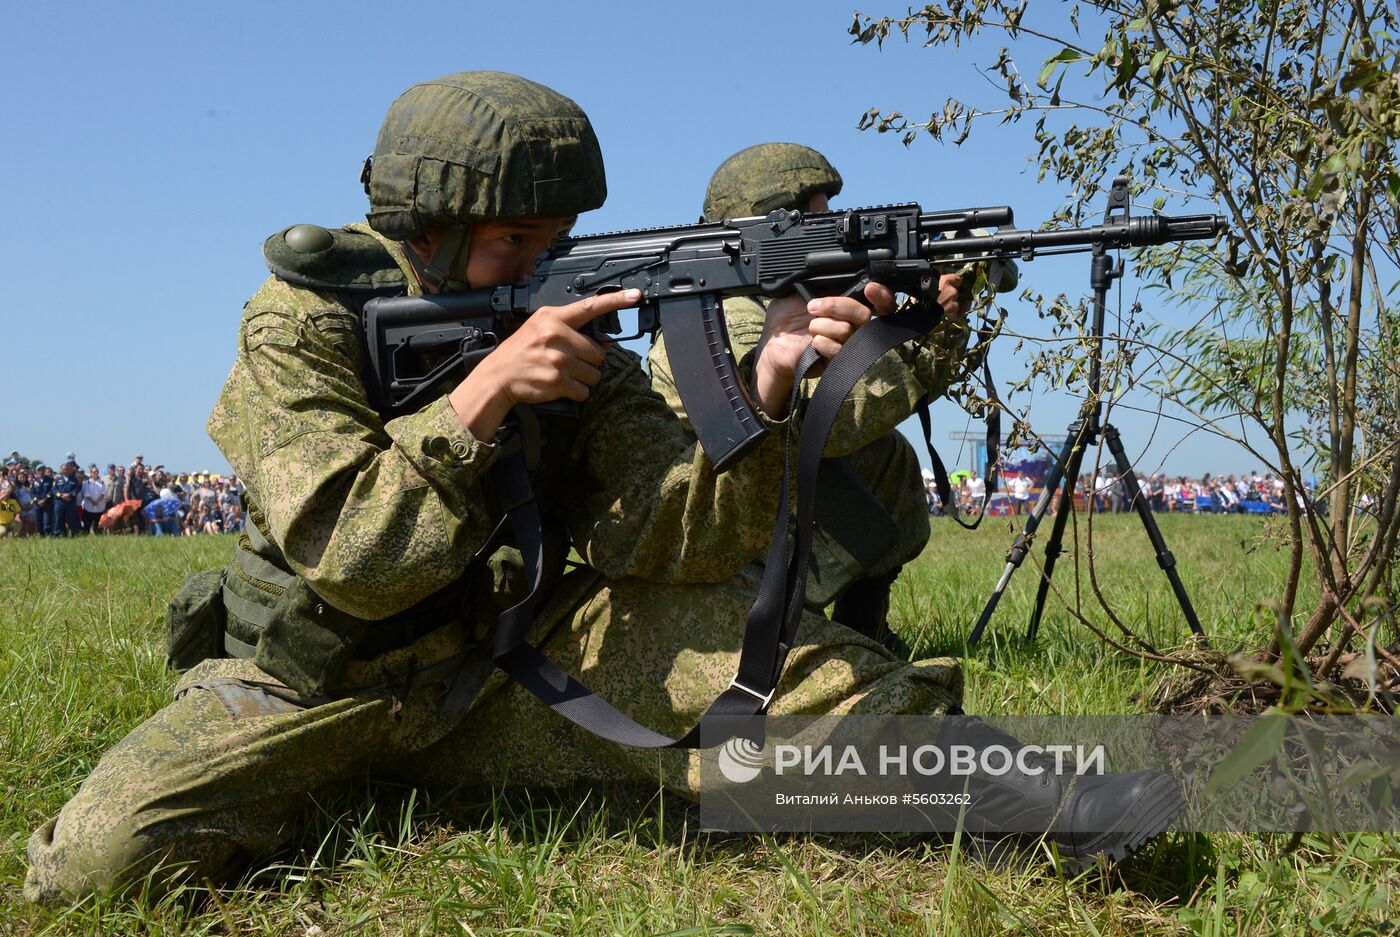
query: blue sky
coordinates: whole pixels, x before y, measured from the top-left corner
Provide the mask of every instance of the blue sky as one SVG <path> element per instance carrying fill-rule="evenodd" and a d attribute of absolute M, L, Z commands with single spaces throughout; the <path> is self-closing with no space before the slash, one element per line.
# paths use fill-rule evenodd
<path fill-rule="evenodd" d="M 5 280 L 3 315 L 10 359 L 3 371 L 7 414 L 0 445 L 54 462 L 72 448 L 82 461 L 127 461 L 141 451 L 150 463 L 195 470 L 227 467 L 202 427 L 231 363 L 241 305 L 266 275 L 259 247 L 267 234 L 302 221 L 332 226 L 362 219 L 366 201 L 357 178 L 385 109 L 402 89 L 419 80 L 466 68 L 513 70 L 577 99 L 593 119 L 607 162 L 610 195 L 605 207 L 580 219 L 580 234 L 694 221 L 711 171 L 733 151 L 767 139 L 803 142 L 824 152 L 847 180 L 835 207 L 914 201 L 929 209 L 1011 204 L 1021 227 L 1038 227 L 1065 194 L 1026 170 L 1030 127 L 979 132 L 961 149 L 922 139 L 907 149 L 894 137 L 855 129 L 869 106 L 925 115 L 951 93 L 995 100 L 979 69 L 996 59 L 995 47 L 965 46 L 955 54 L 891 42 L 883 50 L 849 45 L 850 2 L 416 3 L 65 4 L 61 18 L 43 4 L 5 4 L 0 15 L 8 49 L 0 61 L 0 169 L 7 211 L 0 233 Z M 1235 445 L 1124 411 L 1116 419 L 1140 468 L 1198 474 L 1263 468 Z M 1022 279 L 1045 292 L 1084 293 L 1088 258 L 1076 256 L 1023 264 Z M 1021 398 L 1039 432 L 1058 435 L 1075 412 L 1075 399 L 1041 391 Z M 955 405 L 935 408 L 935 439 L 951 468 L 969 457 L 947 434 L 975 427 Z M 1011 341 L 992 357 L 1002 383 L 1022 373 Z M 1039 328 L 1032 309 L 1012 299 L 1013 324 L 1032 335 Z M 1173 321 L 1183 318 L 1150 293 L 1141 296 L 1150 310 Z M 1139 293 L 1131 271 L 1124 284 L 1124 307 Z M 898 16 L 906 7 L 893 3 L 867 12 Z"/>

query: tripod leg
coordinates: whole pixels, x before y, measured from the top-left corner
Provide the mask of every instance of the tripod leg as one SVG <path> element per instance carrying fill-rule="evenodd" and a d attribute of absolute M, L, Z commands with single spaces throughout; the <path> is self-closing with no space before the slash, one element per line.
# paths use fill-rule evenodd
<path fill-rule="evenodd" d="M 1029 551 L 1031 542 L 1069 465 L 1072 470 L 1068 476 L 1071 480 L 1076 476 L 1083 448 L 1076 450 L 1083 427 L 1082 423 L 1076 422 L 1068 428 L 1066 441 L 1048 476 L 1040 497 L 1030 513 L 1021 532 L 1017 536 L 1007 555 L 1007 563 L 990 597 L 968 639 L 968 647 L 978 643 L 1016 569 L 1021 565 Z M 990 491 L 987 496 L 990 501 Z"/>
<path fill-rule="evenodd" d="M 1158 564 L 1166 574 L 1189 626 L 1194 634 L 1204 638 L 1204 632 L 1176 568 L 1175 558 L 1166 545 L 1149 504 L 1141 492 L 1137 476 L 1122 444 L 1117 429 L 1106 424 L 1103 429 L 1104 438 L 1115 460 L 1126 495 L 1138 514 L 1153 546 Z"/>
<path fill-rule="evenodd" d="M 1037 635 L 1055 564 L 1061 554 L 1064 531 L 1073 509 L 1073 492 L 1085 452 L 1093 440 L 1086 434 L 1083 444 L 1076 446 L 1066 464 L 1060 506 L 1056 513 L 1049 537 L 1045 546 L 1045 560 L 1027 633 L 1027 641 L 1032 643 Z M 1065 445 L 1071 445 L 1074 441 L 1072 436 Z M 1051 490 L 1047 483 L 1046 492 Z"/>

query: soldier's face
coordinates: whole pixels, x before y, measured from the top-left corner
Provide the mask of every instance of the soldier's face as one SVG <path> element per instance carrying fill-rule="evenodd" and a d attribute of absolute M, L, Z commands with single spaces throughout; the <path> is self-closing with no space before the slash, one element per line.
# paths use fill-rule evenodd
<path fill-rule="evenodd" d="M 516 283 L 526 279 L 533 271 L 537 257 L 549 249 L 559 237 L 572 227 L 576 218 L 543 217 L 520 219 L 503 219 L 476 223 L 472 227 L 468 253 L 467 280 L 473 287 L 486 288 Z M 410 239 L 405 243 L 427 263 L 431 258 L 442 239 L 443 229 L 430 228 L 421 236 Z"/>
<path fill-rule="evenodd" d="M 532 273 L 539 255 L 550 249 L 560 236 L 572 227 L 574 218 L 545 217 L 540 218 L 499 220 L 479 223 L 472 227 L 467 266 L 467 280 L 475 287 L 491 287 L 521 282 Z"/>

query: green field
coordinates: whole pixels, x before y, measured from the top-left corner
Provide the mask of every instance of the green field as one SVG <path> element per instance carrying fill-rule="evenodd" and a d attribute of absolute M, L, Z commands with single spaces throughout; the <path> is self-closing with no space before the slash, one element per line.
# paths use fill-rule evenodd
<path fill-rule="evenodd" d="M 1395 836 L 1168 835 L 1116 870 L 1066 879 L 1045 863 L 1022 870 L 989 871 L 941 842 L 886 836 L 717 837 L 697 834 L 687 803 L 649 790 L 515 791 L 445 803 L 424 803 L 411 791 L 379 787 L 328 805 L 306 842 L 206 901 L 179 894 L 157 901 L 93 901 L 73 909 L 34 909 L 19 900 L 27 833 L 59 808 L 106 748 L 166 700 L 174 678 L 163 669 L 163 607 L 186 572 L 223 564 L 229 538 L 0 542 L 0 709 L 1 934 L 483 934 L 487 933 L 790 934 L 1143 934 L 1400 933 L 1400 853 Z M 1060 560 L 1057 605 L 1034 648 L 1022 645 L 1035 571 L 1029 561 L 1001 605 L 992 636 L 967 659 L 968 712 L 1146 713 L 1170 668 L 1112 651 L 1062 608 L 1079 594 L 1085 616 L 1119 635 L 1093 597 L 1097 583 L 1122 623 L 1163 650 L 1185 642 L 1184 624 L 1135 517 L 1095 521 L 1092 578 L 1087 542 Z M 1286 555 L 1257 518 L 1168 516 L 1161 521 L 1206 626 L 1221 648 L 1254 644 L 1263 630 L 1258 603 L 1279 595 Z M 923 653 L 957 653 L 999 571 L 1012 534 L 1005 519 L 991 519 L 973 534 L 936 520 L 934 542 L 896 585 L 895 626 Z"/>

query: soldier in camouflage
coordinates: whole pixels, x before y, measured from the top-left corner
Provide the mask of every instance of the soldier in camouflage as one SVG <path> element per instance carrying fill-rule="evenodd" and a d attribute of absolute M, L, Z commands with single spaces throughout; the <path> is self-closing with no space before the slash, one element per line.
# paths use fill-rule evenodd
<path fill-rule="evenodd" d="M 909 657 L 908 645 L 888 628 L 890 590 L 902 567 L 920 554 L 930 536 L 926 497 L 917 454 L 896 426 L 912 414 L 920 399 L 940 396 L 958 375 L 970 332 L 963 317 L 950 317 L 945 327 L 920 342 L 891 351 L 874 364 L 851 393 L 826 445 L 819 484 L 812 564 L 806 592 L 807 608 L 818 613 L 831 604 L 833 619 L 885 644 L 901 657 Z M 702 216 L 709 221 L 763 215 L 774 210 L 827 211 L 829 198 L 840 193 L 843 178 L 820 152 L 795 143 L 764 143 L 741 150 L 724 161 L 713 174 L 706 191 Z M 766 321 L 766 302 L 750 297 L 725 298 L 723 315 L 736 359 L 758 344 Z M 652 384 L 690 428 L 667 359 L 664 339 L 659 336 L 647 356 Z"/>
<path fill-rule="evenodd" d="M 172 701 L 109 751 L 58 816 L 31 836 L 25 893 L 32 900 L 77 896 L 151 873 L 215 878 L 285 843 L 318 796 L 341 783 L 380 776 L 416 784 L 548 783 L 654 777 L 693 793 L 699 772 L 694 753 L 633 751 L 600 741 L 540 706 L 526 691 L 491 672 L 486 638 L 498 611 L 522 595 L 519 555 L 507 547 L 477 558 L 501 513 L 484 473 L 507 443 L 502 425 L 513 406 L 567 398 L 582 404 L 575 426 L 544 426 L 535 486 L 546 500 L 549 581 L 532 638 L 549 656 L 642 723 L 673 733 L 688 727 L 732 678 L 754 586 L 739 573 L 771 536 L 784 433 L 774 432 L 736 468 L 719 476 L 649 384 L 635 355 L 586 339 L 576 328 L 598 315 L 635 304 L 633 295 L 600 296 L 533 315 L 465 379 L 417 413 L 383 420 L 364 388 L 357 308 L 368 296 L 516 282 L 529 274 L 536 256 L 606 195 L 602 160 L 591 126 L 575 103 L 538 84 L 500 73 L 464 73 L 413 86 L 390 107 L 368 172 L 369 222 L 332 231 L 299 225 L 271 237 L 264 252 L 274 273 L 248 302 L 239 328 L 237 357 L 207 428 L 247 487 L 248 529 L 220 580 L 181 600 L 191 620 L 202 619 L 206 602 L 224 604 L 222 640 L 178 682 Z M 959 702 L 960 668 L 950 659 L 905 665 L 874 643 L 827 621 L 812 619 L 790 657 L 772 712 L 934 712 Z M 783 419 L 796 358 L 809 341 L 829 356 L 869 313 L 855 300 L 793 301 L 775 310 L 766 348 L 750 376 L 756 399 L 775 422 Z M 571 543 L 588 566 L 565 573 L 563 559 Z M 892 307 L 889 292 L 873 286 L 866 298 L 879 309 Z M 172 633 L 172 652 L 204 641 Z"/>
<path fill-rule="evenodd" d="M 669 789 L 694 795 L 700 768 L 695 751 L 638 751 L 604 742 L 558 716 L 491 667 L 489 632 L 498 612 L 525 590 L 520 555 L 491 537 L 504 508 L 486 470 L 514 446 L 525 445 L 544 518 L 548 580 L 530 637 L 547 655 L 638 721 L 673 735 L 691 725 L 734 675 L 754 586 L 743 570 L 771 536 L 785 433 L 773 433 L 734 470 L 719 477 L 643 374 L 636 356 L 592 342 L 577 330 L 592 317 L 635 304 L 636 295 L 598 296 L 530 316 L 465 378 L 415 414 L 381 414 L 365 388 L 358 310 L 370 296 L 515 283 L 529 275 L 536 256 L 606 195 L 602 159 L 591 125 L 574 102 L 541 85 L 507 74 L 471 71 L 413 86 L 391 105 L 366 174 L 370 223 L 329 230 L 301 224 L 272 235 L 263 250 L 273 273 L 244 308 L 233 366 L 208 428 L 246 486 L 247 527 L 226 570 L 191 576 L 170 606 L 171 663 L 187 668 L 167 705 L 107 752 L 60 813 L 30 836 L 25 894 L 30 900 L 72 899 L 130 882 L 217 881 L 296 838 L 298 825 L 327 793 L 374 778 L 428 787 L 662 779 Z M 803 624 L 770 707 L 772 713 L 931 713 L 957 706 L 963 684 L 954 660 L 901 663 L 875 641 L 811 615 Z M 809 343 L 830 357 L 869 315 L 855 300 L 787 301 L 769 306 L 765 349 L 745 376 L 770 423 L 784 422 L 795 361 Z M 518 405 L 578 401 L 578 415 L 556 420 Z M 873 285 L 865 297 L 877 311 L 891 310 L 895 297 Z M 585 564 L 565 571 L 570 544 Z M 952 291 L 943 298 L 954 315 L 962 304 Z"/>

